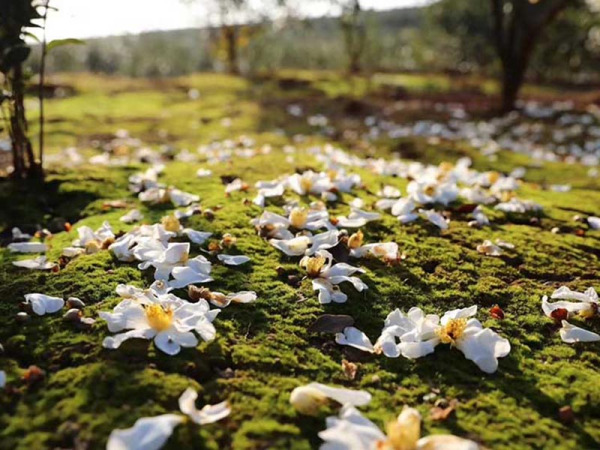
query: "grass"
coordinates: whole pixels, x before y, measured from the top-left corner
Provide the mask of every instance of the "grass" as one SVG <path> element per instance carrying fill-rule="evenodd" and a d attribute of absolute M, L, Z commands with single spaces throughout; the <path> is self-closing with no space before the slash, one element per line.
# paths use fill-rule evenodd
<path fill-rule="evenodd" d="M 64 297 L 77 296 L 86 302 L 85 315 L 93 317 L 119 303 L 114 290 L 119 282 L 147 286 L 152 276 L 114 258 L 107 251 L 75 259 L 57 274 L 26 271 L 11 266 L 16 257 L 2 247 L 0 255 L 0 369 L 6 370 L 10 388 L 0 391 L 0 449 L 104 447 L 111 429 L 131 426 L 137 418 L 177 411 L 177 398 L 188 385 L 200 390 L 199 404 L 230 400 L 232 416 L 214 425 L 178 427 L 166 448 L 313 448 L 319 445 L 318 432 L 335 409 L 324 409 L 318 417 L 301 416 L 288 403 L 292 388 L 311 381 L 368 390 L 375 398 L 362 411 L 380 426 L 393 419 L 407 403 L 423 413 L 425 433 L 449 432 L 474 439 L 491 448 L 597 448 L 600 444 L 600 364 L 599 343 L 576 345 L 562 343 L 552 323 L 541 313 L 541 297 L 563 284 L 579 290 L 600 284 L 600 232 L 574 233 L 587 227 L 572 221 L 573 216 L 598 214 L 600 183 L 586 176 L 587 169 L 576 164 L 548 163 L 538 169 L 526 156 L 505 152 L 493 163 L 462 142 L 431 146 L 425 139 L 381 140 L 367 148 L 343 137 L 326 138 L 285 113 L 285 104 L 301 103 L 310 114 L 325 113 L 338 128 L 360 127 L 361 116 L 383 108 L 381 97 L 331 74 L 325 83 L 320 76 L 298 87 L 283 88 L 276 78 L 255 82 L 211 73 L 164 81 L 129 80 L 83 74 L 58 76 L 54 81 L 75 86 L 76 96 L 47 101 L 49 152 L 53 153 L 66 146 L 79 146 L 86 155 L 94 154 L 93 141 L 104 142 L 121 127 L 155 148 L 161 145 L 191 149 L 215 139 L 236 139 L 241 133 L 274 147 L 273 153 L 213 167 L 214 177 L 197 179 L 194 172 L 204 164 L 171 162 L 162 181 L 201 196 L 202 207 L 216 209 L 214 221 L 195 215 L 188 225 L 219 236 L 232 231 L 238 238 L 237 251 L 253 258 L 249 267 L 231 268 L 215 267 L 213 289 L 225 291 L 254 290 L 259 294 L 255 304 L 230 306 L 216 319 L 217 339 L 171 357 L 164 355 L 146 341 L 130 340 L 115 352 L 102 349 L 101 341 L 109 332 L 100 319 L 89 331 L 79 330 L 56 315 L 33 317 L 24 324 L 14 320 L 25 293 L 38 292 Z M 366 241 L 394 240 L 408 256 L 400 265 L 389 267 L 375 260 L 361 260 L 369 290 L 361 294 L 350 291 L 347 304 L 320 306 L 307 281 L 295 290 L 276 275 L 277 266 L 295 271 L 296 263 L 265 243 L 247 223 L 261 211 L 242 202 L 251 194 L 237 193 L 226 199 L 219 175 L 237 175 L 250 184 L 318 163 L 307 157 L 288 162 L 279 148 L 292 141 L 275 130 L 309 135 L 303 146 L 331 142 L 361 154 L 387 155 L 399 149 L 431 164 L 470 155 L 477 169 L 508 172 L 518 166 L 530 167 L 520 195 L 544 205 L 545 215 L 537 225 L 488 210 L 495 226 L 480 231 L 467 226 L 468 218 L 454 212 L 450 230 L 442 233 L 422 222 L 401 226 L 389 215 L 365 228 Z M 433 314 L 473 304 L 479 305 L 478 319 L 510 340 L 512 351 L 494 375 L 485 375 L 456 350 L 438 348 L 435 354 L 415 361 L 368 356 L 334 344 L 332 335 L 310 333 L 306 329 L 323 313 L 350 314 L 359 328 L 375 339 L 391 309 L 418 306 Z M 106 168 L 86 165 L 75 170 L 53 167 L 44 184 L 26 187 L 0 183 L 0 230 L 46 226 L 55 231 L 48 257 L 54 258 L 75 238 L 78 225 L 97 227 L 107 219 L 117 231 L 131 229 L 117 220 L 124 211 L 104 207 L 107 199 L 122 199 L 141 208 L 150 224 L 169 211 L 144 208 L 127 190 L 127 178 L 142 165 Z M 428 417 L 433 403 L 422 398 L 433 390 L 444 400 L 459 399 L 458 409 L 447 421 L 437 422 Z M 501 258 L 484 257 L 474 249 L 482 240 L 499 237 L 516 245 L 516 250 Z M 358 170 L 371 193 L 385 182 L 403 188 L 407 182 Z M 47 373 L 43 382 L 30 386 L 20 380 L 28 366 L 35 364 Z M 340 368 L 343 358 L 358 364 L 357 378 L 349 380 Z M 576 419 L 571 425 L 560 420 L 559 408 L 571 405 Z M 572 192 L 557 193 L 543 189 L 546 184 L 571 183 Z M 507 315 L 501 322 L 491 318 L 487 310 L 497 303 Z M 353 98 L 360 98 L 360 113 L 347 112 Z M 186 92 L 193 87 L 201 92 L 199 100 L 190 100 Z M 347 194 L 333 211 L 347 213 Z M 64 220 L 74 224 L 72 232 L 59 231 Z M 356 192 L 371 204 L 376 197 L 366 191 Z M 597 319 L 584 326 L 599 333 Z M 221 123 L 226 116 L 233 120 L 230 128 Z"/>

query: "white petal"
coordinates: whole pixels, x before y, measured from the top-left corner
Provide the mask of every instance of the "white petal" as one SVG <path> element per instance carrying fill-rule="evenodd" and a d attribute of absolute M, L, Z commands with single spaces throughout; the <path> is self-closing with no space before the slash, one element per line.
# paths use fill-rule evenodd
<path fill-rule="evenodd" d="M 155 335 L 155 331 L 149 328 L 144 329 L 136 329 L 128 331 L 124 333 L 117 334 L 113 336 L 109 336 L 105 338 L 102 344 L 104 348 L 111 349 L 118 349 L 122 343 L 129 339 L 135 338 L 148 339 L 152 339 Z"/>
<path fill-rule="evenodd" d="M 230 414 L 231 411 L 226 401 L 215 405 L 206 405 L 200 410 L 196 409 L 195 402 L 198 396 L 195 390 L 191 388 L 187 388 L 179 399 L 179 406 L 181 411 L 188 416 L 194 422 L 201 425 L 213 423 L 226 417 Z"/>
<path fill-rule="evenodd" d="M 47 251 L 47 247 L 44 243 L 38 242 L 20 242 L 18 243 L 12 243 L 8 245 L 8 249 L 12 252 L 27 253 L 39 253 Z"/>
<path fill-rule="evenodd" d="M 568 343 L 587 342 L 591 342 L 600 341 L 600 335 L 583 329 L 575 326 L 563 320 L 562 323 L 562 327 L 560 330 L 560 334 L 562 341 Z"/>
<path fill-rule="evenodd" d="M 33 311 L 38 315 L 42 315 L 56 312 L 63 308 L 65 301 L 61 298 L 49 296 L 43 294 L 35 293 L 30 294 L 25 294 L 25 301 L 31 304 Z"/>
<path fill-rule="evenodd" d="M 359 349 L 363 351 L 373 353 L 374 351 L 374 346 L 366 335 L 361 331 L 354 327 L 346 327 L 343 331 L 343 333 L 337 333 L 335 339 L 338 344 L 351 346 L 355 348 Z"/>
<path fill-rule="evenodd" d="M 242 255 L 232 255 L 221 254 L 217 255 L 217 257 L 220 261 L 227 265 L 237 266 L 246 263 L 250 261 L 250 258 L 246 256 Z"/>
<path fill-rule="evenodd" d="M 109 437 L 106 450 L 158 450 L 164 445 L 173 432 L 174 428 L 179 424 L 183 422 L 183 417 L 178 415 L 170 414 L 166 414 L 149 418 L 144 418 L 137 420 L 132 428 L 124 429 L 117 429 L 112 431 Z"/>
<path fill-rule="evenodd" d="M 431 435 L 418 440 L 416 450 L 479 450 L 479 446 L 476 442 L 458 437 L 453 435 Z"/>
<path fill-rule="evenodd" d="M 12 265 L 19 267 L 34 270 L 49 270 L 56 266 L 56 263 L 48 262 L 45 256 L 41 256 L 36 258 L 16 261 L 13 261 Z"/>
<path fill-rule="evenodd" d="M 273 239 L 269 240 L 269 243 L 276 248 L 284 253 L 289 256 L 297 256 L 304 255 L 308 247 L 311 242 L 311 238 L 307 236 L 300 236 L 292 239 L 286 240 Z"/>
<path fill-rule="evenodd" d="M 319 406 L 325 403 L 327 399 L 333 400 L 341 405 L 362 406 L 368 404 L 371 400 L 371 394 L 365 391 L 361 391 L 332 387 L 314 382 L 307 385 L 298 387 L 293 390 L 290 395 L 290 403 L 299 411 L 305 414 L 313 414 L 317 411 Z"/>
<path fill-rule="evenodd" d="M 194 230 L 190 228 L 184 228 L 182 233 L 186 235 L 190 241 L 196 244 L 201 245 L 213 234 L 209 232 L 203 232 Z"/>
<path fill-rule="evenodd" d="M 162 351 L 167 354 L 173 356 L 179 353 L 181 349 L 181 345 L 173 339 L 171 338 L 169 330 L 161 332 L 157 334 L 154 340 L 155 346 Z"/>
<path fill-rule="evenodd" d="M 352 406 L 342 408 L 339 418 L 335 417 L 328 417 L 326 422 L 328 426 L 326 430 L 319 432 L 319 437 L 326 442 L 319 448 L 322 450 L 372 450 L 377 448 L 378 443 L 386 441 L 386 437 L 377 426 L 369 420 L 365 418 Z"/>
<path fill-rule="evenodd" d="M 508 340 L 500 336 L 490 329 L 486 329 L 478 330 L 471 334 L 469 330 L 468 324 L 464 334 L 457 343 L 457 348 L 463 352 L 466 358 L 471 360 L 483 371 L 487 373 L 492 373 L 496 371 L 498 367 L 498 363 L 497 358 L 506 356 L 510 351 L 510 344 Z"/>

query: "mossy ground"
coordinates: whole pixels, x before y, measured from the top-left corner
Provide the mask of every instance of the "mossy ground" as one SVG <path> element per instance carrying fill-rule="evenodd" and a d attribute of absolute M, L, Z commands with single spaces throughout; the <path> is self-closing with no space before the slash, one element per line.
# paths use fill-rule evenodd
<path fill-rule="evenodd" d="M 109 332 L 101 319 L 88 331 L 80 331 L 57 315 L 34 317 L 23 325 L 14 319 L 24 294 L 38 292 L 64 297 L 77 296 L 87 304 L 85 315 L 94 317 L 119 303 L 114 290 L 119 282 L 147 286 L 152 276 L 113 258 L 107 251 L 77 258 L 56 274 L 13 268 L 14 255 L 0 248 L 0 341 L 6 350 L 0 357 L 0 368 L 7 371 L 10 388 L 0 392 L 0 449 L 103 448 L 112 429 L 131 426 L 137 418 L 177 411 L 177 398 L 188 385 L 200 390 L 199 404 L 230 400 L 232 416 L 219 423 L 202 427 L 185 425 L 176 430 L 167 448 L 313 448 L 319 445 L 318 433 L 331 409 L 314 418 L 297 414 L 289 404 L 289 392 L 296 386 L 313 381 L 369 390 L 375 399 L 362 411 L 381 426 L 397 415 L 405 403 L 418 408 L 423 413 L 425 433 L 449 432 L 474 439 L 491 448 L 598 448 L 600 444 L 600 344 L 569 345 L 562 343 L 552 323 L 541 313 L 541 297 L 564 283 L 578 291 L 590 286 L 600 287 L 600 232 L 588 231 L 582 237 L 573 231 L 586 227 L 572 221 L 573 215 L 599 214 L 600 183 L 586 176 L 587 169 L 576 164 L 549 163 L 538 169 L 527 157 L 502 151 L 497 162 L 491 162 L 462 142 L 432 147 L 424 139 L 382 140 L 365 147 L 340 136 L 328 138 L 317 135 L 304 121 L 285 114 L 286 103 L 301 103 L 309 113 L 325 113 L 338 128 L 360 128 L 361 116 L 383 108 L 382 94 L 362 88 L 355 94 L 356 81 L 330 77 L 285 89 L 273 78 L 256 82 L 210 74 L 157 82 L 78 75 L 57 79 L 75 86 L 77 95 L 47 102 L 49 152 L 74 144 L 90 155 L 92 141 L 106 139 L 121 127 L 154 147 L 165 142 L 178 149 L 245 134 L 274 147 L 274 153 L 212 167 L 214 176 L 202 180 L 195 177 L 201 163 L 169 163 L 162 181 L 201 196 L 202 207 L 218 209 L 214 221 L 196 215 L 188 222 L 193 228 L 221 235 L 230 231 L 238 237 L 237 250 L 253 259 L 249 265 L 238 268 L 215 267 L 213 289 L 225 291 L 256 290 L 257 303 L 230 306 L 216 319 L 217 339 L 169 358 L 146 341 L 130 340 L 115 352 L 102 349 L 101 341 Z M 408 257 L 393 268 L 375 260 L 361 260 L 369 290 L 361 294 L 348 290 L 348 303 L 320 306 L 307 281 L 297 290 L 276 276 L 276 266 L 296 270 L 296 261 L 281 254 L 258 237 L 248 222 L 261 211 L 242 202 L 253 194 L 235 193 L 227 199 L 219 175 L 237 175 L 250 184 L 294 171 L 298 167 L 320 167 L 307 156 L 289 164 L 279 147 L 292 141 L 276 130 L 308 135 L 302 146 L 330 142 L 363 154 L 387 154 L 400 148 L 432 164 L 471 155 L 476 169 L 508 171 L 517 166 L 530 166 L 519 196 L 542 203 L 546 213 L 538 224 L 508 219 L 490 209 L 495 225 L 480 231 L 467 226 L 468 217 L 455 213 L 448 232 L 420 222 L 401 227 L 391 215 L 365 228 L 366 241 L 394 240 Z M 348 314 L 355 318 L 356 326 L 375 339 L 391 309 L 419 306 L 432 313 L 478 304 L 478 319 L 509 339 L 513 349 L 495 374 L 486 376 L 456 350 L 440 348 L 434 354 L 416 361 L 361 355 L 333 343 L 333 336 L 310 333 L 307 329 L 321 313 Z M 76 169 L 50 169 L 45 184 L 26 188 L 0 183 L 0 228 L 46 226 L 57 218 L 73 222 L 73 231 L 55 233 L 49 258 L 56 258 L 82 225 L 96 227 L 107 219 L 117 231 L 131 228 L 117 221 L 123 211 L 103 208 L 106 199 L 123 199 L 139 207 L 138 201 L 127 191 L 127 177 L 143 166 L 107 167 L 82 166 Z M 440 398 L 460 400 L 456 413 L 444 422 L 431 421 L 424 395 L 437 390 Z M 484 239 L 499 237 L 517 246 L 500 259 L 483 256 L 474 249 Z M 405 181 L 359 171 L 371 193 L 383 183 L 404 187 Z M 28 387 L 20 378 L 32 363 L 47 372 L 44 382 Z M 343 358 L 358 363 L 357 377 L 350 381 L 340 368 Z M 571 425 L 559 420 L 558 411 L 564 405 L 572 406 L 576 420 Z M 556 183 L 572 183 L 571 192 L 557 194 L 541 187 Z M 150 224 L 170 210 L 141 208 Z M 491 318 L 487 310 L 498 303 L 507 315 L 501 322 Z M 198 101 L 187 98 L 190 87 L 201 91 Z M 347 112 L 359 94 L 361 112 Z M 334 211 L 347 213 L 347 194 Z M 600 333 L 598 320 L 583 326 Z M 376 196 L 357 191 L 370 205 Z M 227 116 L 233 120 L 229 129 L 220 123 Z M 558 225 L 565 231 L 557 235 L 549 231 Z"/>

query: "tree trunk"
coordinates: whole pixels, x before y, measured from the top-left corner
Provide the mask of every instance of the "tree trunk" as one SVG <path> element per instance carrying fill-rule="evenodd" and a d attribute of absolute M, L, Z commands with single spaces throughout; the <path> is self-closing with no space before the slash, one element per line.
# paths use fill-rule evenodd
<path fill-rule="evenodd" d="M 225 42 L 226 49 L 227 67 L 228 73 L 233 74 L 239 74 L 238 61 L 237 34 L 237 29 L 235 25 L 228 25 L 223 27 L 223 31 Z"/>
<path fill-rule="evenodd" d="M 501 108 L 503 113 L 509 112 L 515 109 L 515 106 L 519 91 L 523 82 L 525 71 L 523 66 L 515 62 L 513 62 L 507 66 L 503 64 L 502 90 L 501 94 L 502 98 Z"/>

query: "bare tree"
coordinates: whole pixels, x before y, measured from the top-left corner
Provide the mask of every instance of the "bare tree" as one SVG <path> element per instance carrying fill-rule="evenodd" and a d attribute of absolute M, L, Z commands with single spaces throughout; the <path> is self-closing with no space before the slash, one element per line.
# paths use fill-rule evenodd
<path fill-rule="evenodd" d="M 578 0 L 491 0 L 491 11 L 493 19 L 493 28 L 495 44 L 502 66 L 502 111 L 508 111 L 514 109 L 518 93 L 523 83 L 526 71 L 536 44 L 545 27 L 554 20 L 561 11 L 568 7 L 577 5 Z"/>
<path fill-rule="evenodd" d="M 347 0 L 339 3 L 341 7 L 340 22 L 344 39 L 344 43 L 348 60 L 348 69 L 350 73 L 358 73 L 361 69 L 361 57 L 365 48 L 366 36 L 366 29 L 363 18 L 362 9 L 360 4 L 360 0 Z"/>

